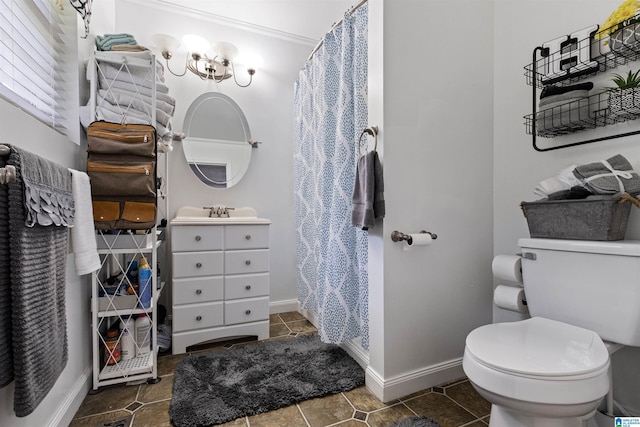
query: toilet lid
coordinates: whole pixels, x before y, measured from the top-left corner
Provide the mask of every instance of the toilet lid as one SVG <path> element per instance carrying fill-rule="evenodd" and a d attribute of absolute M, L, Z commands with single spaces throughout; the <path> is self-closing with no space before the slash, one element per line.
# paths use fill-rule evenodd
<path fill-rule="evenodd" d="M 608 363 L 609 355 L 604 343 L 595 332 L 569 324 L 538 317 L 534 317 L 523 321 L 485 325 L 474 330 L 467 336 L 466 349 L 478 362 L 495 369 L 516 374 L 539 376 L 567 376 L 580 375 L 599 370 Z"/>

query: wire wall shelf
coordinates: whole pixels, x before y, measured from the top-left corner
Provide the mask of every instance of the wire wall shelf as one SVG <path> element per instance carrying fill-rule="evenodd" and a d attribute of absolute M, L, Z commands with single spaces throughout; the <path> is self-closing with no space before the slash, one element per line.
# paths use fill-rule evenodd
<path fill-rule="evenodd" d="M 640 21 L 640 15 L 633 20 L 627 21 L 609 35 L 598 40 L 594 38 L 595 30 L 586 38 L 579 40 L 569 38 L 560 45 L 560 50 L 553 52 L 542 46 L 536 47 L 533 51 L 531 63 L 524 67 L 526 83 L 532 87 L 532 113 L 524 116 L 526 133 L 532 135 L 533 146 L 536 151 L 547 151 L 639 134 L 640 130 L 636 130 L 599 137 L 542 148 L 537 145 L 537 137 L 552 138 L 635 120 L 640 117 L 640 89 L 629 89 L 621 91 L 600 90 L 600 92 L 577 99 L 568 99 L 564 102 L 556 102 L 546 107 L 538 104 L 540 91 L 545 86 L 565 87 L 595 77 L 596 75 L 640 59 Z"/>

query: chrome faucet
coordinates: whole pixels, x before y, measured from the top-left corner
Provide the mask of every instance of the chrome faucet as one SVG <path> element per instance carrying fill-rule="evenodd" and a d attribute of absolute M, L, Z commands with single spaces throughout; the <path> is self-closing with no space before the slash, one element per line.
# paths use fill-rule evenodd
<path fill-rule="evenodd" d="M 215 206 L 203 207 L 203 209 L 209 209 L 209 217 L 211 218 L 216 217 L 221 218 L 219 217 L 224 217 L 228 218 L 230 216 L 229 213 L 230 210 L 234 210 L 234 208 L 230 208 L 225 206 L 222 206 L 218 205 L 220 206 Z"/>

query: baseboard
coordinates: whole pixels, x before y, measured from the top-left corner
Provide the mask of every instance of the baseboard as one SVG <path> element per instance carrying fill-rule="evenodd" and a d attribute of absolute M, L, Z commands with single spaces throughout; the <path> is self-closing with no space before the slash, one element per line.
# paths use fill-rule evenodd
<path fill-rule="evenodd" d="M 270 302 L 269 306 L 269 310 L 270 314 L 274 314 L 287 312 L 298 311 L 298 302 L 296 298 L 291 300 L 285 300 Z"/>
<path fill-rule="evenodd" d="M 431 366 L 386 379 L 381 376 L 370 366 L 367 367 L 365 372 L 366 384 L 373 394 L 384 403 L 389 402 L 395 399 L 401 398 L 418 391 L 461 378 L 465 376 L 462 366 L 462 358 L 458 358 L 441 364 Z"/>
<path fill-rule="evenodd" d="M 92 377 L 92 367 L 88 366 L 73 385 L 66 396 L 65 400 L 61 403 L 57 410 L 51 419 L 48 425 L 50 427 L 68 426 L 78 410 L 91 387 Z"/>
<path fill-rule="evenodd" d="M 369 353 L 361 347 L 360 339 L 354 339 L 341 344 L 341 347 L 365 370 L 369 365 Z"/>

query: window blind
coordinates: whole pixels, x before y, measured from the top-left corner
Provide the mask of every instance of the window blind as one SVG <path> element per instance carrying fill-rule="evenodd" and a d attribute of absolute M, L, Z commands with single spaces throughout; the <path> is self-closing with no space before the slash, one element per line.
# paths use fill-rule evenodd
<path fill-rule="evenodd" d="M 67 40 L 70 27 L 69 13 L 65 13 L 53 0 L 0 0 L 0 95 L 53 128 L 65 134 L 68 128 L 68 118 L 66 90 L 67 84 L 64 74 Z"/>

